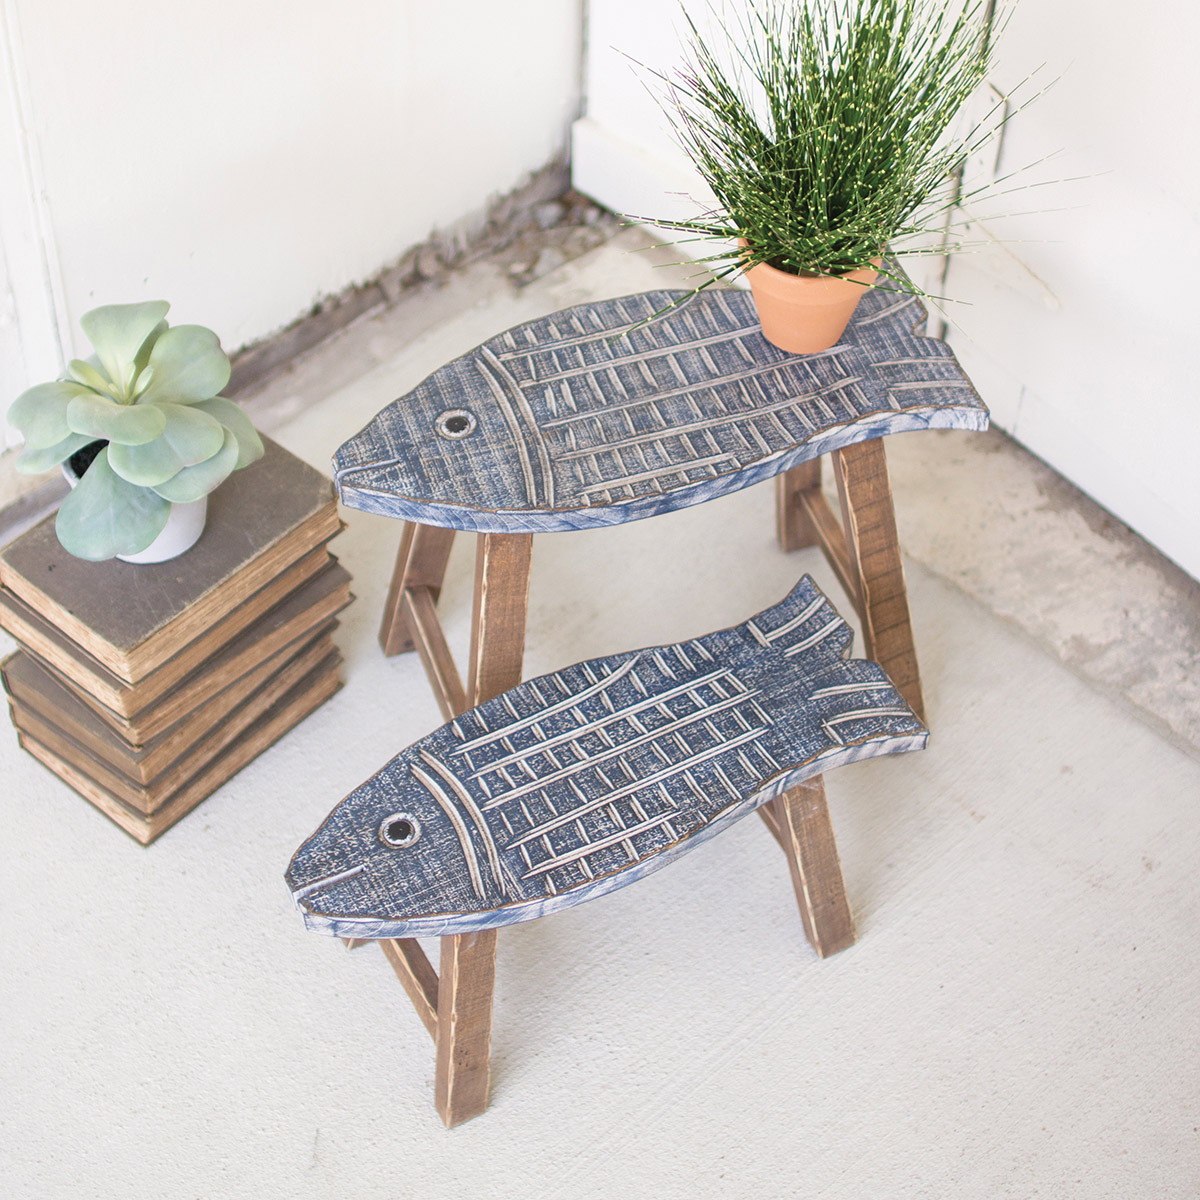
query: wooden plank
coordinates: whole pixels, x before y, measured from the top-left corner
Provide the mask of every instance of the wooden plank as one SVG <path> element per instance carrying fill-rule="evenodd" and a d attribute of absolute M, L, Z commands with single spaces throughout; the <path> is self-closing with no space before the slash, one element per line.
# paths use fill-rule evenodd
<path fill-rule="evenodd" d="M 404 529 L 384 608 L 379 638 L 384 654 L 390 656 L 409 651 L 415 647 L 412 632 L 406 625 L 403 612 L 405 590 L 419 586 L 429 589 L 434 604 L 438 599 L 454 538 L 454 531 L 407 522 Z"/>
<path fill-rule="evenodd" d="M 827 957 L 854 944 L 855 934 L 821 776 L 817 776 L 799 784 L 771 802 L 783 835 L 782 840 L 807 937 L 820 957 Z"/>
<path fill-rule="evenodd" d="M 473 933 L 442 938 L 438 990 L 438 1004 L 435 1106 L 447 1127 L 452 1127 L 486 1111 L 490 1079 L 490 1039 L 497 936 L 494 928 Z"/>
<path fill-rule="evenodd" d="M 436 1043 L 438 1032 L 438 977 L 418 941 L 407 939 L 381 939 L 379 943 L 385 956 L 392 966 L 419 1016 Z M 358 939 L 349 939 L 348 943 L 358 944 Z"/>
<path fill-rule="evenodd" d="M 337 807 L 293 857 L 286 877 L 308 922 L 337 936 L 414 937 L 464 934 L 558 911 L 627 886 L 705 843 L 713 822 L 726 823 L 755 809 L 802 780 L 865 757 L 920 749 L 927 734 L 876 664 L 843 658 L 853 633 L 807 577 L 782 601 L 739 625 L 668 646 L 591 659 L 519 685 L 463 714 L 400 752 Z M 362 874 L 362 850 L 403 813 L 424 813 L 421 851 L 388 857 L 387 869 Z M 356 876 L 354 915 L 320 881 L 352 874 Z M 429 794 L 443 798 L 438 810 L 429 810 Z"/>
<path fill-rule="evenodd" d="M 380 633 L 381 646 L 388 655 L 416 648 L 447 721 L 474 705 L 520 681 L 531 555 L 532 535 L 482 535 L 478 538 L 469 699 L 447 644 L 435 606 L 454 532 L 409 524 L 404 532 Z M 486 1110 L 490 1076 L 490 1043 L 496 948 L 494 929 L 440 938 L 440 973 L 435 973 L 418 942 L 413 938 L 380 939 L 380 944 L 420 1017 L 437 1044 L 435 1107 L 449 1128 Z M 357 939 L 346 939 L 348 947 L 359 943 Z"/>
<path fill-rule="evenodd" d="M 771 802 L 763 805 L 756 810 L 768 830 L 781 848 L 786 852 L 786 848 L 783 831 L 777 811 Z"/>
<path fill-rule="evenodd" d="M 911 627 L 901 554 L 896 528 L 889 476 L 881 438 L 850 445 L 833 453 L 833 463 L 843 515 L 843 524 L 851 567 L 859 582 L 858 608 L 864 636 L 864 654 L 881 664 L 918 717 L 924 720 L 923 697 Z"/>
<path fill-rule="evenodd" d="M 946 345 L 920 334 L 925 315 L 916 297 L 898 297 L 891 289 L 869 289 L 859 302 L 851 335 L 827 355 L 792 355 L 764 345 L 751 296 L 735 290 L 712 289 L 689 295 L 660 291 L 588 303 L 517 326 L 440 368 L 391 404 L 337 450 L 334 461 L 339 497 L 350 507 L 432 526 L 508 534 L 580 529 L 648 517 L 715 498 L 775 476 L 820 452 L 894 432 L 932 428 L 986 429 L 987 412 Z"/>
<path fill-rule="evenodd" d="M 423 586 L 404 590 L 402 616 L 411 640 L 415 645 L 444 718 L 449 721 L 467 708 L 465 689 L 449 648 L 436 609 L 433 589 Z"/>
<path fill-rule="evenodd" d="M 801 784 L 756 810 L 786 857 L 806 936 L 822 958 L 853 945 L 855 938 L 852 915 L 844 887 L 838 854 L 826 803 L 822 777 L 818 776 Z"/>
<path fill-rule="evenodd" d="M 532 541 L 532 534 L 479 534 L 477 545 L 474 609 L 467 694 L 473 707 L 520 683 L 528 599 Z"/>
<path fill-rule="evenodd" d="M 842 588 L 855 606 L 859 607 L 859 593 L 856 570 L 851 565 L 844 532 L 821 489 L 821 458 L 800 464 L 776 478 L 776 515 L 777 537 L 785 553 L 817 544 L 821 548 Z"/>
<path fill-rule="evenodd" d="M 817 544 L 818 534 L 800 499 L 807 493 L 820 493 L 821 481 L 821 459 L 818 457 L 793 467 L 776 477 L 776 515 L 777 537 L 783 552 L 789 552 Z"/>

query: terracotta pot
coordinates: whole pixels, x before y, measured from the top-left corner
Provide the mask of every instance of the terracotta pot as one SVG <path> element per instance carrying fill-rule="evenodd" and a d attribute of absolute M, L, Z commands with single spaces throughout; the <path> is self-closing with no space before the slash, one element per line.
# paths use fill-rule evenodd
<path fill-rule="evenodd" d="M 135 564 L 160 563 L 181 555 L 198 541 L 205 527 L 207 512 L 207 495 L 195 501 L 172 504 L 166 525 L 154 540 L 143 550 L 134 554 L 115 556 L 122 561 Z M 107 443 L 102 440 L 88 444 L 61 464 L 62 474 L 73 489 L 96 455 Z"/>
<path fill-rule="evenodd" d="M 882 259 L 875 259 L 872 267 L 859 269 L 841 277 L 807 277 L 787 273 L 764 263 L 756 265 L 745 273 L 750 285 L 764 337 L 774 345 L 790 353 L 812 353 L 830 348 L 839 341 L 867 287 L 876 279 Z"/>

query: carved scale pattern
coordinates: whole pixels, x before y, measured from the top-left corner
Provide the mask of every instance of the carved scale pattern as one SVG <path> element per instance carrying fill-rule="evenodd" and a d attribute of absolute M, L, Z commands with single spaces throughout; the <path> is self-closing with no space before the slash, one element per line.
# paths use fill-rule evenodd
<path fill-rule="evenodd" d="M 921 334 L 927 315 L 916 297 L 876 289 L 868 291 L 841 343 L 816 355 L 790 355 L 764 341 L 748 293 L 715 289 L 699 293 L 647 321 L 685 293 L 658 291 L 578 306 L 511 329 L 442 368 L 382 412 L 334 456 L 335 478 L 342 500 L 352 507 L 440 526 L 491 532 L 534 532 L 619 523 L 694 504 L 759 481 L 832 449 L 885 434 L 928 427 L 986 429 L 987 410 L 945 344 Z"/>
<path fill-rule="evenodd" d="M 524 683 L 459 717 L 403 752 L 343 801 L 294 857 L 287 878 L 309 925 L 350 937 L 392 937 L 463 932 L 528 919 L 620 888 L 672 860 L 801 780 L 864 756 L 921 748 L 927 734 L 877 664 L 846 658 L 853 633 L 807 576 L 784 601 L 737 627 L 685 642 L 584 662 Z M 408 846 L 387 846 L 380 833 L 395 819 L 420 833 Z"/>

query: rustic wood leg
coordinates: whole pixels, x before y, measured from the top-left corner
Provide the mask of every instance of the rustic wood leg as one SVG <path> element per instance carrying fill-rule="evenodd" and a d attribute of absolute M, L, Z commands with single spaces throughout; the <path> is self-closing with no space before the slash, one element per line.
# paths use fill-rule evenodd
<path fill-rule="evenodd" d="M 493 928 L 475 933 L 442 937 L 438 989 L 436 1088 L 435 1103 L 445 1125 L 450 1128 L 484 1112 L 487 1106 L 490 1075 L 490 1041 L 497 933 Z"/>
<path fill-rule="evenodd" d="M 440 591 L 454 537 L 455 531 L 408 522 L 405 526 L 384 610 L 379 636 L 380 644 L 385 654 L 389 656 L 413 650 L 414 643 L 403 613 L 406 589 L 417 587 L 428 587 L 435 602 Z"/>
<path fill-rule="evenodd" d="M 468 702 L 473 707 L 520 683 L 524 644 L 532 544 L 532 534 L 479 534 L 478 539 L 475 579 L 475 598 L 468 681 Z"/>
<path fill-rule="evenodd" d="M 849 947 L 855 940 L 853 921 L 846 893 L 822 779 L 818 776 L 796 786 L 770 802 L 774 822 L 768 818 L 768 824 L 777 834 L 786 855 L 806 935 L 822 959 Z"/>
<path fill-rule="evenodd" d="M 778 540 L 783 551 L 789 552 L 817 544 L 819 538 L 818 533 L 806 512 L 801 498 L 803 493 L 821 492 L 821 459 L 817 458 L 794 467 L 776 477 L 776 519 Z"/>
<path fill-rule="evenodd" d="M 858 593 L 856 599 L 864 636 L 864 655 L 879 662 L 919 718 L 924 720 L 923 697 L 910 620 L 909 607 L 885 455 L 881 439 L 868 440 L 834 452 L 832 457 L 842 510 L 846 545 Z"/>
<path fill-rule="evenodd" d="M 488 1103 L 492 998 L 494 987 L 496 931 L 442 937 L 438 989 L 436 1106 L 448 1128 L 484 1112 Z M 478 535 L 475 593 L 467 703 L 475 706 L 519 683 L 521 676 L 531 557 L 532 535 Z"/>

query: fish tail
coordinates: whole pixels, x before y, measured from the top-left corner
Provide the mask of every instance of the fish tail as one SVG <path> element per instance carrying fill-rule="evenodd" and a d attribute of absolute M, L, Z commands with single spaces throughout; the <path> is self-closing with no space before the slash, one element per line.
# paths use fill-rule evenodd
<path fill-rule="evenodd" d="M 873 751 L 864 748 L 885 741 L 910 750 L 924 745 L 927 732 L 880 665 L 868 660 L 849 658 L 854 633 L 808 576 L 804 576 L 784 600 L 747 621 L 742 628 L 759 646 L 775 650 L 798 667 L 808 718 L 817 722 L 828 742 L 829 752 L 844 762 Z"/>
<path fill-rule="evenodd" d="M 741 628 L 747 636 L 762 646 L 779 651 L 786 659 L 804 655 L 806 659 L 839 659 L 848 656 L 853 639 L 853 632 L 813 582 L 810 576 L 805 575 L 782 601 L 746 621 Z"/>

